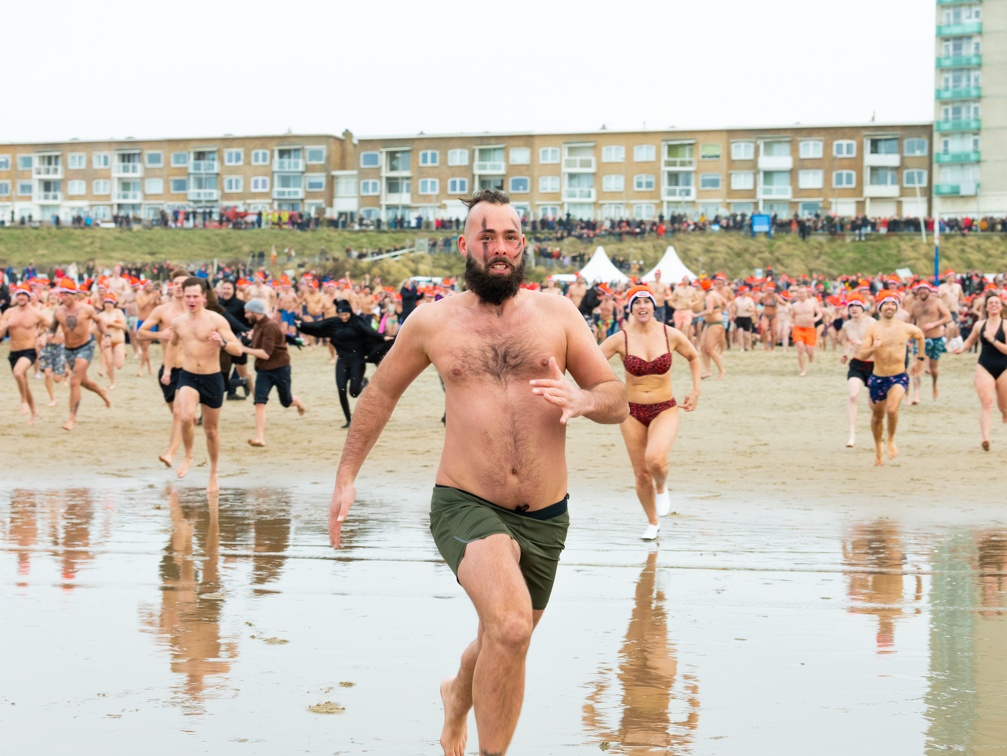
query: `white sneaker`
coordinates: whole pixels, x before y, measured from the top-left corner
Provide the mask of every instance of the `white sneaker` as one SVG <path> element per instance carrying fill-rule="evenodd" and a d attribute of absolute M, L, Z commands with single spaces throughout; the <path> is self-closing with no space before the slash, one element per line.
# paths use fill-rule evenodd
<path fill-rule="evenodd" d="M 660 524 L 654 525 L 649 524 L 641 536 L 641 539 L 647 541 L 651 541 L 656 540 L 660 531 Z"/>
<path fill-rule="evenodd" d="M 656 493 L 656 509 L 658 517 L 665 517 L 671 512 L 671 503 L 670 494 L 667 490 L 664 492 Z"/>

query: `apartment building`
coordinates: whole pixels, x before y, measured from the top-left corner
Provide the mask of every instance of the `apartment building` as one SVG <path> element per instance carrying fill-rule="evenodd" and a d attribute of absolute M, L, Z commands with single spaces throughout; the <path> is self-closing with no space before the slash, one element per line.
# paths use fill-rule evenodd
<path fill-rule="evenodd" d="M 1007 213 L 1007 0 L 937 0 L 935 117 L 934 132 L 934 208 L 941 216 L 1000 215 Z"/>
<path fill-rule="evenodd" d="M 104 219 L 123 213 L 151 221 L 175 210 L 294 210 L 350 220 L 463 218 L 462 198 L 486 187 L 505 189 L 523 217 L 650 220 L 677 215 L 695 217 L 737 212 L 765 212 L 782 216 L 822 214 L 888 216 L 929 215 L 932 124 L 868 124 L 852 126 L 807 126 L 705 130 L 598 131 L 565 134 L 529 133 L 364 136 L 297 135 L 166 140 L 132 140 L 0 146 L 0 218 L 60 219 L 64 224 L 78 214 Z"/>

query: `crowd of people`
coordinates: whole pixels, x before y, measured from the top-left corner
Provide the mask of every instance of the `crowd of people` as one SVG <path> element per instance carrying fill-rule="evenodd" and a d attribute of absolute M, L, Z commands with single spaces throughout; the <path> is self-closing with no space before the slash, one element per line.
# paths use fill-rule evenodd
<path fill-rule="evenodd" d="M 704 379 L 728 379 L 728 351 L 794 350 L 798 375 L 808 375 L 820 350 L 832 348 L 848 366 L 849 446 L 854 446 L 857 396 L 868 389 L 876 466 L 899 454 L 895 439 L 902 398 L 919 403 L 924 368 L 936 401 L 942 354 L 979 350 L 974 382 L 980 404 L 981 448 L 989 452 L 994 405 L 1007 424 L 1007 345 L 1001 311 L 1007 292 L 1003 276 L 945 271 L 939 281 L 894 275 L 821 277 L 790 276 L 767 269 L 765 275 L 730 281 L 725 274 L 613 285 L 586 281 L 526 283 L 527 242 L 520 218 L 503 193 L 487 190 L 474 196 L 457 245 L 466 262 L 462 279 L 406 280 L 389 287 L 378 278 L 329 275 L 308 269 L 293 278 L 257 268 L 158 269 L 154 278 L 117 266 L 107 272 L 62 268 L 51 278 L 31 266 L 7 282 L 0 332 L 10 340 L 9 357 L 23 415 L 33 424 L 38 414 L 29 376 L 43 375 L 51 406 L 58 382 L 69 383 L 68 433 L 75 429 L 84 388 L 110 406 L 116 375 L 132 347 L 140 375 L 155 373 L 150 344 L 159 343 L 158 384 L 172 421 L 160 462 L 185 478 L 193 463 L 195 428 L 201 425 L 209 459 L 207 491 L 219 490 L 219 417 L 224 402 L 254 399 L 256 428 L 248 446 L 266 448 L 266 406 L 274 389 L 281 406 L 305 413 L 305 404 L 294 392 L 289 347 L 328 349 L 347 432 L 330 506 L 330 539 L 336 549 L 356 494 L 356 477 L 406 387 L 429 365 L 436 367 L 445 391 L 444 446 L 431 503 L 431 529 L 435 542 L 478 612 L 480 626 L 455 675 L 442 682 L 444 753 L 464 754 L 468 713 L 474 706 L 481 752 L 505 752 L 520 714 L 525 660 L 531 636 L 548 602 L 568 524 L 564 430 L 574 416 L 620 426 L 647 525 L 642 539 L 659 539 L 662 519 L 671 510 L 668 457 L 678 431 L 678 410 L 696 411 Z M 673 390 L 671 364 L 676 355 L 688 363 L 692 387 L 678 403 Z M 619 355 L 626 378 L 620 381 L 608 361 Z M 93 361 L 100 361 L 101 382 L 88 374 Z M 368 381 L 367 364 L 379 366 Z"/>

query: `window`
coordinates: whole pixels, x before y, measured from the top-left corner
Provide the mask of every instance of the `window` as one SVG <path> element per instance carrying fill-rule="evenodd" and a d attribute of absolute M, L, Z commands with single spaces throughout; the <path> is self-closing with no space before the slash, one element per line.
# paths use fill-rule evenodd
<path fill-rule="evenodd" d="M 109 195 L 110 193 L 111 182 L 106 179 L 95 179 L 92 184 L 92 193 L 96 195 Z"/>
<path fill-rule="evenodd" d="M 754 142 L 745 141 L 731 143 L 731 160 L 750 160 L 754 159 Z M 732 182 L 732 188 L 735 188 Z"/>
<path fill-rule="evenodd" d="M 164 189 L 164 181 L 160 178 L 147 178 L 145 181 L 145 193 L 154 195 L 163 193 Z"/>
<path fill-rule="evenodd" d="M 636 220 L 652 220 L 655 216 L 655 208 L 653 204 L 635 204 L 633 213 Z"/>
<path fill-rule="evenodd" d="M 798 172 L 798 187 L 801 189 L 818 189 L 823 187 L 823 170 L 802 170 Z"/>
<path fill-rule="evenodd" d="M 530 179 L 527 177 L 512 177 L 509 182 L 509 191 L 512 193 L 528 193 L 530 190 Z"/>
<path fill-rule="evenodd" d="M 847 188 L 855 186 L 855 171 L 835 171 L 833 174 L 833 188 Z"/>
<path fill-rule="evenodd" d="M 106 152 L 92 152 L 92 167 L 96 169 L 106 169 L 110 167 L 110 154 Z"/>
<path fill-rule="evenodd" d="M 437 166 L 439 163 L 439 151 L 435 150 L 424 150 L 419 152 L 419 162 L 421 166 Z"/>
<path fill-rule="evenodd" d="M 146 151 L 144 154 L 144 159 L 146 167 L 154 167 L 158 168 L 163 167 L 164 164 L 163 151 Z"/>
<path fill-rule="evenodd" d="M 67 195 L 82 195 L 86 193 L 86 182 L 83 180 L 71 180 L 67 182 Z"/>
<path fill-rule="evenodd" d="M 11 164 L 11 159 L 9 154 L 0 155 L 0 170 L 5 171 L 9 171 Z"/>
<path fill-rule="evenodd" d="M 322 164 L 325 162 L 326 152 L 325 147 L 317 146 L 305 148 L 305 160 L 306 164 Z"/>
<path fill-rule="evenodd" d="M 874 138 L 868 140 L 869 152 L 873 155 L 897 155 L 899 152 L 898 138 Z"/>
<path fill-rule="evenodd" d="M 452 178 L 448 180 L 448 194 L 468 194 L 468 178 Z"/>
<path fill-rule="evenodd" d="M 362 180 L 360 183 L 360 194 L 363 196 L 374 196 L 379 194 L 380 190 L 380 183 L 376 180 Z"/>
<path fill-rule="evenodd" d="M 539 149 L 539 162 L 543 164 L 558 164 L 560 161 L 560 149 L 557 147 L 545 147 Z"/>
<path fill-rule="evenodd" d="M 355 176 L 343 175 L 338 175 L 334 177 L 334 196 L 339 197 L 355 197 L 357 193 L 357 184 Z"/>
<path fill-rule="evenodd" d="M 325 174 L 315 173 L 317 174 L 305 174 L 305 190 L 311 192 L 325 191 Z"/>
<path fill-rule="evenodd" d="M 360 166 L 364 168 L 375 168 L 380 167 L 380 153 L 375 151 L 373 152 L 362 152 L 360 155 Z"/>
<path fill-rule="evenodd" d="M 539 192 L 545 193 L 558 192 L 560 189 L 560 178 L 557 176 L 539 176 Z"/>
<path fill-rule="evenodd" d="M 254 166 L 269 165 L 269 150 L 259 149 L 256 150 L 252 150 L 251 155 L 251 164 Z"/>
<path fill-rule="evenodd" d="M 779 140 L 770 140 L 761 142 L 761 155 L 768 157 L 790 157 L 791 153 L 791 146 L 789 141 Z"/>
<path fill-rule="evenodd" d="M 625 188 L 625 177 L 621 175 L 610 174 L 602 176 L 602 190 L 606 192 L 622 192 Z"/>
<path fill-rule="evenodd" d="M 70 153 L 68 156 L 68 169 L 78 170 L 86 168 L 86 153 Z"/>
<path fill-rule="evenodd" d="M 469 153 L 467 149 L 453 149 L 448 151 L 447 164 L 450 166 L 466 166 L 469 162 Z"/>
<path fill-rule="evenodd" d="M 439 180 L 437 179 L 424 178 L 419 180 L 419 194 L 424 195 L 436 195 L 439 190 Z"/>
<path fill-rule="evenodd" d="M 904 145 L 904 154 L 907 156 L 926 156 L 928 147 L 926 138 L 910 138 L 905 140 Z"/>
<path fill-rule="evenodd" d="M 653 191 L 655 187 L 655 178 L 653 174 L 642 174 L 634 176 L 634 187 L 635 191 Z"/>
<path fill-rule="evenodd" d="M 407 178 L 388 178 L 386 181 L 386 192 L 389 194 L 406 194 L 411 192 L 411 180 Z"/>
<path fill-rule="evenodd" d="M 224 192 L 229 193 L 238 193 L 243 191 L 243 177 L 239 176 L 224 176 Z M 226 159 L 226 152 L 225 154 L 225 161 Z"/>
<path fill-rule="evenodd" d="M 927 171 L 920 169 L 909 169 L 904 171 L 904 187 L 923 187 L 927 186 Z"/>
<path fill-rule="evenodd" d="M 17 159 L 18 171 L 28 171 L 32 170 L 33 164 L 33 155 L 19 155 Z"/>
<path fill-rule="evenodd" d="M 17 185 L 17 194 L 20 196 L 32 196 L 32 181 L 19 181 Z"/>
<path fill-rule="evenodd" d="M 706 190 L 716 190 L 721 188 L 721 175 L 717 173 L 704 173 L 700 175 L 700 183 L 699 188 Z"/>
<path fill-rule="evenodd" d="M 260 193 L 263 192 L 268 192 L 270 187 L 270 181 L 269 177 L 263 176 L 257 176 L 251 178 L 251 191 Z"/>
<path fill-rule="evenodd" d="M 620 163 L 625 161 L 625 147 L 621 145 L 610 145 L 602 147 L 602 162 L 609 163 Z"/>
<path fill-rule="evenodd" d="M 170 181 L 170 192 L 176 194 L 185 194 L 188 190 L 188 178 L 172 178 Z"/>
<path fill-rule="evenodd" d="M 799 156 L 803 159 L 819 159 L 823 157 L 823 144 L 821 140 L 802 140 L 799 144 Z"/>
<path fill-rule="evenodd" d="M 870 167 L 868 175 L 868 184 L 871 186 L 898 186 L 896 169 L 885 167 Z"/>
<path fill-rule="evenodd" d="M 750 190 L 754 188 L 754 173 L 750 171 L 742 172 L 731 172 L 731 190 Z"/>
<path fill-rule="evenodd" d="M 0 181 L 0 196 L 9 196 L 11 192 L 11 185 L 9 181 Z"/>
<path fill-rule="evenodd" d="M 852 140 L 838 140 L 833 143 L 833 156 L 839 158 L 851 158 L 856 156 L 856 142 Z"/>
<path fill-rule="evenodd" d="M 656 149 L 654 145 L 638 145 L 634 147 L 634 162 L 650 162 L 656 160 Z"/>
<path fill-rule="evenodd" d="M 721 144 L 702 144 L 700 150 L 700 160 L 717 160 L 721 158 Z"/>
<path fill-rule="evenodd" d="M 509 150 L 509 163 L 512 165 L 525 165 L 530 164 L 530 148 L 524 147 L 516 147 Z"/>
<path fill-rule="evenodd" d="M 244 149 L 226 149 L 224 152 L 224 164 L 227 166 L 241 166 L 244 161 Z"/>

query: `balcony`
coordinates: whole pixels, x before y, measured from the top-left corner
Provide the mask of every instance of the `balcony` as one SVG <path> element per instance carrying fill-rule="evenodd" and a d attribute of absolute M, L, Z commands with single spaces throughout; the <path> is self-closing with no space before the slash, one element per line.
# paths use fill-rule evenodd
<path fill-rule="evenodd" d="M 479 175 L 504 175 L 506 172 L 506 164 L 502 161 L 476 161 L 474 164 L 474 174 Z"/>
<path fill-rule="evenodd" d="M 900 166 L 901 156 L 897 153 L 875 153 L 865 152 L 864 159 L 864 163 L 865 167 L 883 167 L 896 168 Z"/>
<path fill-rule="evenodd" d="M 218 189 L 190 189 L 188 192 L 188 200 L 192 202 L 212 202 L 219 201 L 220 193 Z"/>
<path fill-rule="evenodd" d="M 398 193 L 385 193 L 383 200 L 383 204 L 388 205 L 396 205 L 403 206 L 411 204 L 411 192 L 400 192 Z"/>
<path fill-rule="evenodd" d="M 563 190 L 563 201 L 570 202 L 594 202 L 596 198 L 596 192 L 594 188 L 588 188 L 579 187 L 575 188 L 567 188 Z"/>
<path fill-rule="evenodd" d="M 982 64 L 982 57 L 979 53 L 972 55 L 958 55 L 940 56 L 936 58 L 936 68 L 940 69 L 949 68 L 961 68 L 980 67 Z"/>
<path fill-rule="evenodd" d="M 115 196 L 115 201 L 118 203 L 130 203 L 141 202 L 143 198 L 141 192 L 137 191 L 120 191 Z"/>
<path fill-rule="evenodd" d="M 565 157 L 563 160 L 562 170 L 565 172 L 581 172 L 590 173 L 596 171 L 596 162 L 594 157 Z"/>
<path fill-rule="evenodd" d="M 113 163 L 112 173 L 113 177 L 138 177 L 143 175 L 143 168 L 141 163 Z"/>
<path fill-rule="evenodd" d="M 792 196 L 792 186 L 758 186 L 757 198 L 762 199 L 790 199 Z"/>
<path fill-rule="evenodd" d="M 981 86 L 973 86 L 971 87 L 947 88 L 937 89 L 935 92 L 935 99 L 940 100 L 977 99 L 981 97 Z"/>
<path fill-rule="evenodd" d="M 896 184 L 865 184 L 864 189 L 864 196 L 870 198 L 896 198 L 900 196 L 900 187 Z"/>
<path fill-rule="evenodd" d="M 981 119 L 965 119 L 963 120 L 944 120 L 935 122 L 935 130 L 940 133 L 959 132 L 975 132 L 980 130 L 981 126 Z"/>
<path fill-rule="evenodd" d="M 665 157 L 662 162 L 662 168 L 667 170 L 692 171 L 696 170 L 696 159 L 692 157 Z"/>
<path fill-rule="evenodd" d="M 33 177 L 47 179 L 61 179 L 63 176 L 63 169 L 61 164 L 40 164 L 36 163 L 33 168 Z"/>
<path fill-rule="evenodd" d="M 215 174 L 219 173 L 219 163 L 215 160 L 190 160 L 189 165 L 189 174 Z"/>
<path fill-rule="evenodd" d="M 980 151 L 963 151 L 960 152 L 937 153 L 935 156 L 935 162 L 939 164 L 972 163 L 976 163 L 980 161 Z"/>
<path fill-rule="evenodd" d="M 690 201 L 695 199 L 696 194 L 694 186 L 662 186 L 661 191 L 661 199 L 664 201 Z"/>
<path fill-rule="evenodd" d="M 934 192 L 936 196 L 952 197 L 959 196 L 973 196 L 978 193 L 979 187 L 979 183 L 964 183 L 962 184 L 938 184 L 934 186 Z"/>
<path fill-rule="evenodd" d="M 758 170 L 763 171 L 790 171 L 793 167 L 793 157 L 789 155 L 783 156 L 778 156 L 760 155 L 757 164 Z"/>
<path fill-rule="evenodd" d="M 962 5 L 980 3 L 983 1 L 981 0 L 937 0 L 937 5 L 939 6 Z"/>
<path fill-rule="evenodd" d="M 34 194 L 33 200 L 37 203 L 46 202 L 46 203 L 53 202 L 62 202 L 62 192 L 51 192 L 39 191 Z"/>
<path fill-rule="evenodd" d="M 278 158 L 273 160 L 273 172 L 284 172 L 295 173 L 304 172 L 305 163 L 303 159 L 295 158 Z"/>
<path fill-rule="evenodd" d="M 938 37 L 950 37 L 974 35 L 982 33 L 982 21 L 971 21 L 956 24 L 938 25 L 936 33 Z"/>

